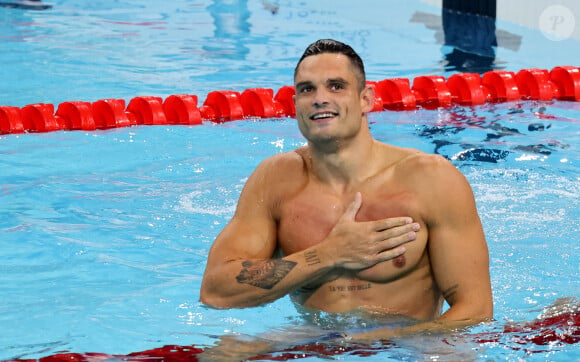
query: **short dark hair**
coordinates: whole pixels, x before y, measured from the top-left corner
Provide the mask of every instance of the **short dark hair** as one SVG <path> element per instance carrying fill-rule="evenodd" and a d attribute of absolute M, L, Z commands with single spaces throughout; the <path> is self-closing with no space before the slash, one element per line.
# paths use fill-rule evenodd
<path fill-rule="evenodd" d="M 352 47 L 342 42 L 331 39 L 320 39 L 308 46 L 299 60 L 294 71 L 294 77 L 296 77 L 299 65 L 306 57 L 326 53 L 337 53 L 342 54 L 349 58 L 354 69 L 359 73 L 357 77 L 359 82 L 359 90 L 362 91 L 366 85 L 366 76 L 363 62 L 361 58 Z"/>

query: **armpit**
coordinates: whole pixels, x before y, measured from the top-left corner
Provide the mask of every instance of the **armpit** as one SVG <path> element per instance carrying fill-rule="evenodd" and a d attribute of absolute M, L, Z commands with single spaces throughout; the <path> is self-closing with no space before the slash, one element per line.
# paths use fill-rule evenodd
<path fill-rule="evenodd" d="M 459 284 L 456 284 L 449 288 L 448 288 L 442 292 L 443 296 L 446 300 L 452 300 L 454 297 L 456 293 L 459 286 L 457 285 Z"/>

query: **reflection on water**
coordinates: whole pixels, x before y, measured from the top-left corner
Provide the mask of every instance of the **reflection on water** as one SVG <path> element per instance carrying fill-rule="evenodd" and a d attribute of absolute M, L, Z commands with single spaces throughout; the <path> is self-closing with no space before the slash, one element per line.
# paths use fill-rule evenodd
<path fill-rule="evenodd" d="M 245 59 L 249 52 L 247 45 L 247 39 L 250 32 L 250 24 L 249 22 L 250 12 L 248 8 L 247 0 L 215 0 L 207 8 L 212 17 L 215 28 L 214 37 L 206 41 L 202 48 L 210 54 L 221 58 L 230 59 L 241 60 Z"/>
<path fill-rule="evenodd" d="M 520 50 L 521 36 L 502 29 L 496 29 L 496 0 L 479 0 L 473 1 L 443 0 L 440 15 L 418 11 L 414 13 L 410 21 L 423 24 L 429 29 L 434 31 L 435 42 L 442 44 L 443 59 L 442 64 L 446 72 L 473 72 L 481 74 L 491 70 L 505 69 L 505 62 L 496 59 L 496 55 L 499 38 L 501 47 L 515 51 Z"/>
<path fill-rule="evenodd" d="M 0 1 L 0 7 L 4 7 L 9 8 L 27 10 L 44 10 L 51 9 L 53 5 L 43 3 L 41 0 L 14 0 L 10 1 Z"/>
<path fill-rule="evenodd" d="M 445 46 L 451 47 L 451 51 L 447 51 L 443 56 L 447 62 L 446 69 L 464 72 L 472 72 L 483 73 L 490 70 L 496 69 L 494 65 L 495 57 L 495 47 L 497 47 L 496 32 L 496 0 L 479 0 L 473 1 L 443 0 L 442 15 L 443 28 L 445 36 L 444 41 Z"/>
<path fill-rule="evenodd" d="M 419 136 L 428 140 L 434 145 L 433 150 L 428 152 L 440 154 L 453 161 L 471 161 L 496 163 L 506 159 L 511 154 L 519 154 L 523 153 L 544 156 L 549 156 L 554 152 L 571 147 L 568 143 L 552 139 L 547 139 L 542 143 L 523 144 L 512 140 L 541 139 L 543 137 L 526 137 L 534 133 L 541 133 L 550 130 L 552 123 L 556 118 L 548 113 L 546 105 L 541 104 L 524 110 L 521 104 L 514 104 L 496 107 L 492 105 L 487 106 L 488 112 L 483 114 L 467 107 L 459 107 L 448 110 L 443 118 L 435 124 L 427 124 L 420 127 L 417 132 Z M 503 125 L 508 121 L 526 116 L 535 118 L 537 121 L 519 125 L 518 123 L 507 125 Z M 475 138 L 471 136 L 477 134 L 479 138 Z M 469 131 L 479 130 L 479 132 L 469 132 Z M 560 121 L 567 121 L 562 117 Z M 573 118 L 568 121 L 574 122 Z"/>

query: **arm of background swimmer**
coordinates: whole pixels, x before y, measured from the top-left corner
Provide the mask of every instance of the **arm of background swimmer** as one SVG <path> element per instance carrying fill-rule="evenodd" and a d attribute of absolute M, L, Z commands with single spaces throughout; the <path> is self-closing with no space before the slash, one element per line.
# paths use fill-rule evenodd
<path fill-rule="evenodd" d="M 330 270 L 332 266 L 317 256 L 315 247 L 283 258 L 273 258 L 277 247 L 277 226 L 272 213 L 274 201 L 272 195 L 274 187 L 280 187 L 280 173 L 285 172 L 285 159 L 275 158 L 264 161 L 249 178 L 241 194 L 236 211 L 232 219 L 218 236 L 210 250 L 200 292 L 202 303 L 218 308 L 241 308 L 261 305 L 275 300 L 311 281 Z"/>
<path fill-rule="evenodd" d="M 421 186 L 421 196 L 427 201 L 425 213 L 429 235 L 429 256 L 436 282 L 450 307 L 440 318 L 430 322 L 420 323 L 409 327 L 389 330 L 385 329 L 354 335 L 353 338 L 363 340 L 387 338 L 430 331 L 447 331 L 480 323 L 493 317 L 493 307 L 489 268 L 489 259 L 487 246 L 471 188 L 464 176 L 449 162 L 437 156 L 429 156 L 430 160 L 421 164 L 421 169 L 429 173 L 429 177 L 423 177 L 430 182 Z"/>

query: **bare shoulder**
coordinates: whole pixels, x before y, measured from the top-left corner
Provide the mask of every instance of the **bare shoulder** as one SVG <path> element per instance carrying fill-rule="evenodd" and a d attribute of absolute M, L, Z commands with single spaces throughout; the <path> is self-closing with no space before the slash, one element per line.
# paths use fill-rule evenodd
<path fill-rule="evenodd" d="M 307 164 L 305 160 L 305 150 L 300 148 L 295 150 L 274 155 L 262 161 L 254 171 L 248 180 L 246 187 L 254 189 L 258 189 L 261 195 L 271 200 L 275 200 L 280 198 L 282 194 L 285 194 L 296 188 L 297 185 L 302 185 L 307 179 Z"/>
<path fill-rule="evenodd" d="M 301 148 L 295 150 L 274 155 L 262 161 L 255 171 L 254 173 L 260 175 L 258 176 L 268 182 L 281 182 L 288 178 L 289 175 L 298 176 L 306 171 L 305 150 Z"/>
<path fill-rule="evenodd" d="M 399 150 L 401 156 L 394 166 L 394 178 L 398 180 L 404 180 L 405 184 L 422 202 L 426 217 L 430 219 L 435 215 L 452 210 L 460 210 L 473 209 L 474 203 L 474 198 L 471 186 L 466 178 L 458 168 L 447 159 L 439 155 L 429 154 L 417 150 L 404 148 Z"/>
<path fill-rule="evenodd" d="M 429 184 L 430 188 L 440 186 L 442 187 L 455 182 L 462 183 L 466 182 L 464 175 L 448 160 L 442 156 L 434 154 L 429 154 L 415 149 L 405 148 L 399 148 L 401 156 L 395 166 L 397 174 L 403 174 L 408 178 L 419 184 Z"/>
<path fill-rule="evenodd" d="M 276 154 L 264 160 L 264 163 L 271 165 L 274 165 L 282 167 L 286 167 L 299 166 L 303 164 L 305 155 L 307 151 L 306 147 L 301 147 L 294 150 L 286 152 Z"/>

